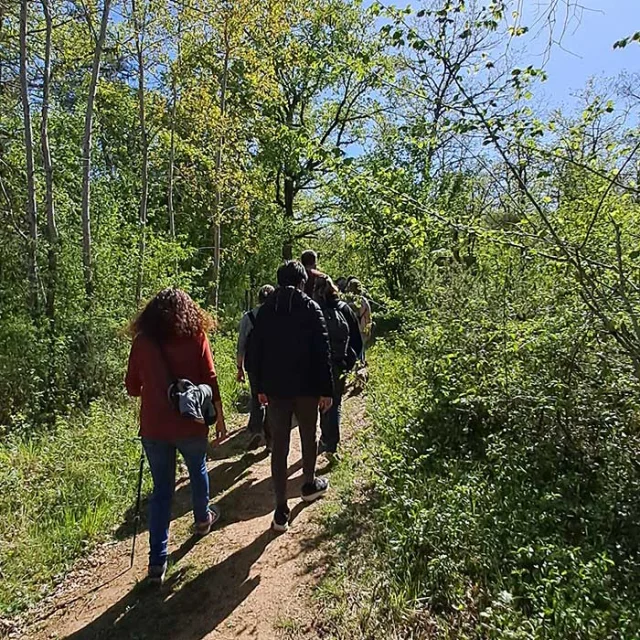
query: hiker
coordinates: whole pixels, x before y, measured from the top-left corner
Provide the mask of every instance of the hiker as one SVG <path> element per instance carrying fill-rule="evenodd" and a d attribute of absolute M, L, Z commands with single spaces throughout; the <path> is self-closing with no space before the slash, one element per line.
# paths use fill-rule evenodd
<path fill-rule="evenodd" d="M 316 278 L 324 274 L 317 269 L 317 261 L 318 257 L 316 252 L 312 250 L 306 250 L 301 254 L 301 258 L 300 260 L 305 269 L 307 275 L 307 279 L 304 290 L 305 294 L 311 298 L 313 297 L 314 288 L 315 286 Z"/>
<path fill-rule="evenodd" d="M 318 453 L 323 453 L 331 460 L 337 459 L 337 449 L 340 439 L 340 425 L 342 401 L 345 390 L 347 374 L 354 366 L 359 355 L 362 351 L 362 339 L 357 319 L 350 306 L 340 299 L 339 290 L 328 276 L 323 276 L 316 279 L 314 294 L 314 300 L 320 305 L 327 325 L 331 352 L 334 387 L 333 403 L 330 409 L 322 415 L 320 420 L 322 437 Z"/>
<path fill-rule="evenodd" d="M 239 382 L 245 382 L 245 370 L 248 375 L 251 397 L 250 419 L 247 428 L 252 436 L 247 449 L 254 449 L 264 444 L 270 451 L 269 430 L 266 421 L 266 409 L 260 403 L 258 399 L 255 377 L 253 370 L 251 351 L 252 334 L 258 312 L 266 300 L 274 291 L 274 287 L 270 285 L 265 285 L 259 289 L 258 298 L 258 306 L 244 314 L 240 322 L 237 346 L 237 378 Z"/>
<path fill-rule="evenodd" d="M 357 319 L 362 339 L 362 351 L 358 354 L 361 361 L 365 363 L 365 350 L 371 339 L 373 324 L 370 304 L 364 295 L 361 283 L 356 277 L 349 277 L 346 287 L 346 298 Z"/>
<path fill-rule="evenodd" d="M 311 502 L 326 493 L 329 483 L 325 478 L 316 477 L 317 437 L 318 409 L 323 413 L 329 410 L 332 404 L 333 386 L 327 327 L 320 307 L 303 292 L 307 277 L 306 270 L 300 262 L 289 261 L 277 270 L 278 287 L 262 306 L 256 319 L 251 348 L 259 400 L 267 409 L 272 441 L 271 467 L 276 507 L 271 528 L 282 533 L 288 529 L 290 513 L 287 502 L 288 460 L 292 419 L 294 412 L 298 421 L 302 448 L 304 483 L 302 487 L 302 500 Z"/>
<path fill-rule="evenodd" d="M 215 505 L 209 505 L 209 479 L 206 464 L 209 424 L 215 416 L 217 440 L 226 437 L 225 421 L 214 363 L 206 333 L 215 327 L 213 319 L 199 308 L 185 291 L 169 288 L 159 292 L 129 326 L 133 337 L 125 383 L 129 396 L 141 397 L 140 434 L 153 479 L 153 491 L 149 505 L 149 529 L 150 547 L 148 575 L 151 582 L 162 583 L 167 569 L 168 543 L 172 500 L 175 484 L 176 450 L 180 451 L 188 468 L 192 495 L 195 535 L 207 535 L 221 514 Z M 177 408 L 169 397 L 177 398 Z"/>

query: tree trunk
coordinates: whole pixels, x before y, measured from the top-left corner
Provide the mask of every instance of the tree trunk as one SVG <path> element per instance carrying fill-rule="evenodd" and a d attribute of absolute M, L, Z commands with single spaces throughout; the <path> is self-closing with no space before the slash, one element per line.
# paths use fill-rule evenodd
<path fill-rule="evenodd" d="M 49 319 L 53 324 L 55 317 L 55 297 L 57 281 L 57 252 L 58 234 L 56 222 L 53 188 L 53 167 L 50 150 L 48 132 L 49 97 L 50 93 L 51 68 L 52 20 L 50 0 L 42 0 L 42 5 L 46 26 L 43 83 L 43 92 L 41 114 L 41 145 L 46 185 L 46 191 L 45 204 L 47 220 L 48 262 L 48 277 L 46 293 L 46 312 Z"/>
<path fill-rule="evenodd" d="M 171 118 L 170 141 L 170 156 L 169 173 L 168 196 L 168 209 L 170 233 L 172 240 L 175 241 L 176 237 L 175 219 L 173 198 L 174 188 L 175 152 L 175 126 L 176 122 L 177 92 L 175 74 L 176 73 L 172 72 L 172 101 Z"/>
<path fill-rule="evenodd" d="M 137 14 L 136 0 L 132 0 L 132 10 L 136 36 L 136 49 L 138 68 L 138 105 L 141 140 L 142 163 L 141 174 L 141 191 L 139 209 L 140 238 L 139 243 L 139 259 L 136 290 L 136 305 L 139 306 L 142 296 L 145 254 L 146 250 L 146 236 L 148 193 L 148 138 L 146 126 L 144 61 L 143 56 L 145 15 L 139 22 Z"/>
<path fill-rule="evenodd" d="M 24 132 L 27 178 L 26 218 L 29 231 L 28 238 L 28 274 L 30 289 L 30 304 L 32 313 L 36 314 L 39 308 L 39 281 L 37 256 L 38 240 L 37 208 L 35 190 L 35 177 L 33 139 L 29 97 L 27 65 L 28 0 L 21 0 L 20 9 L 19 48 L 19 69 L 20 85 L 24 124 Z"/>
<path fill-rule="evenodd" d="M 224 133 L 226 109 L 226 97 L 230 56 L 230 48 L 228 28 L 225 24 L 224 37 L 225 45 L 223 67 L 221 81 L 220 106 L 221 131 L 215 161 L 216 183 L 214 206 L 212 213 L 213 256 L 212 265 L 212 288 L 210 298 L 210 302 L 217 312 L 219 304 L 219 297 L 221 262 L 221 208 L 222 196 L 221 171 L 225 138 Z"/>
<path fill-rule="evenodd" d="M 284 260 L 291 260 L 293 256 L 293 236 L 294 206 L 295 192 L 294 181 L 292 177 L 285 174 L 284 185 L 284 213 L 286 221 L 291 227 L 287 230 L 285 240 L 282 249 L 282 256 Z"/>
<path fill-rule="evenodd" d="M 92 298 L 94 289 L 93 276 L 90 207 L 90 181 L 93 115 L 101 62 L 102 53 L 106 37 L 111 0 L 104 0 L 100 31 L 94 53 L 88 99 L 85 115 L 85 122 L 82 155 L 83 168 L 82 177 L 82 207 L 83 263 L 85 287 L 86 294 L 88 299 Z"/>

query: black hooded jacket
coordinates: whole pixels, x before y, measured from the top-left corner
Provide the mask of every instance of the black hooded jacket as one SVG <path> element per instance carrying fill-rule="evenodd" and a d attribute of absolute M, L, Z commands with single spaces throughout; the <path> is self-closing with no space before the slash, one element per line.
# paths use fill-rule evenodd
<path fill-rule="evenodd" d="M 305 294 L 292 287 L 280 287 L 266 300 L 257 316 L 252 338 L 252 361 L 257 384 L 257 392 L 277 397 L 316 396 L 332 397 L 333 386 L 330 348 L 326 324 L 320 307 Z"/>

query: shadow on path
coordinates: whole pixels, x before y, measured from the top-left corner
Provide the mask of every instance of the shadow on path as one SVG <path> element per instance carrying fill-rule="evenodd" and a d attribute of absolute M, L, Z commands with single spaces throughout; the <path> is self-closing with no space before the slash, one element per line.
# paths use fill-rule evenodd
<path fill-rule="evenodd" d="M 70 640 L 90 640 L 103 638 L 132 639 L 158 638 L 162 639 L 199 640 L 218 627 L 252 592 L 260 584 L 260 576 L 249 578 L 251 568 L 276 535 L 267 529 L 248 545 L 201 573 L 192 580 L 180 586 L 184 576 L 183 570 L 173 573 L 162 588 L 155 589 L 142 582 L 95 620 L 80 630 L 66 637 Z"/>

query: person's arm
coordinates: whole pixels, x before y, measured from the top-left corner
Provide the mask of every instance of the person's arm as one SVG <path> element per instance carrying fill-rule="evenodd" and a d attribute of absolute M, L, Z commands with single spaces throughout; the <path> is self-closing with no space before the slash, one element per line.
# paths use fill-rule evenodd
<path fill-rule="evenodd" d="M 207 336 L 202 334 L 200 339 L 201 343 L 201 373 L 203 382 L 211 387 L 212 391 L 212 399 L 217 412 L 216 429 L 216 439 L 223 439 L 226 435 L 226 426 L 218 381 L 213 358 L 209 342 Z"/>
<path fill-rule="evenodd" d="M 349 346 L 358 356 L 362 353 L 363 343 L 362 336 L 357 318 L 350 306 L 345 303 L 343 303 L 340 307 L 349 327 Z"/>
<path fill-rule="evenodd" d="M 237 377 L 240 382 L 244 381 L 245 374 L 244 373 L 244 362 L 246 351 L 248 337 L 251 329 L 250 324 L 250 319 L 247 314 L 244 314 L 240 321 L 236 355 L 237 359 L 237 370 L 238 372 Z"/>
<path fill-rule="evenodd" d="M 313 302 L 310 311 L 313 330 L 312 331 L 312 366 L 316 372 L 317 379 L 319 383 L 319 390 L 322 400 L 333 397 L 333 378 L 331 362 L 331 353 L 327 325 L 320 307 Z M 328 408 L 330 408 L 330 402 Z"/>
<path fill-rule="evenodd" d="M 255 379 L 256 387 L 256 393 L 264 395 L 263 365 L 265 345 L 265 336 L 266 322 L 268 322 L 268 312 L 265 314 L 265 307 L 262 305 L 260 313 L 256 314 L 255 321 L 252 331 L 251 346 L 251 372 Z"/>
<path fill-rule="evenodd" d="M 127 372 L 125 379 L 125 384 L 128 395 L 134 397 L 138 397 L 141 395 L 142 387 L 142 381 L 140 373 L 140 361 L 139 349 L 140 351 L 139 337 L 136 337 L 132 344 L 129 356 Z"/>

